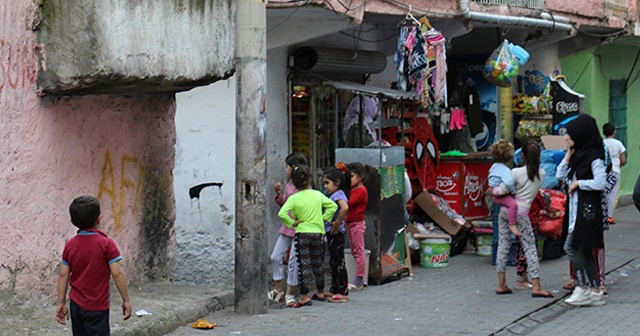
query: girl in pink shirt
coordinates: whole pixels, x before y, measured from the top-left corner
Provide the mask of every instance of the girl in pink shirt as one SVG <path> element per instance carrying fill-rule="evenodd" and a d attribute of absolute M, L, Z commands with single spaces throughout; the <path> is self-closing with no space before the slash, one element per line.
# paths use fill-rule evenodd
<path fill-rule="evenodd" d="M 298 271 L 296 253 L 289 253 L 288 260 L 288 270 L 286 296 L 284 280 L 285 275 L 284 268 L 284 261 L 288 251 L 293 247 L 295 232 L 295 228 L 288 228 L 282 223 L 277 240 L 270 258 L 273 271 L 273 279 L 275 283 L 275 288 L 268 293 L 269 299 L 276 302 L 281 302 L 286 301 L 286 304 L 291 307 L 296 304 L 294 293 L 298 284 Z M 291 181 L 291 173 L 294 167 L 308 164 L 304 155 L 299 153 L 292 153 L 286 157 L 284 171 L 288 179 L 283 195 L 281 191 L 281 184 L 277 182 L 274 188 L 276 195 L 275 202 L 281 207 L 291 195 L 298 191 Z"/>

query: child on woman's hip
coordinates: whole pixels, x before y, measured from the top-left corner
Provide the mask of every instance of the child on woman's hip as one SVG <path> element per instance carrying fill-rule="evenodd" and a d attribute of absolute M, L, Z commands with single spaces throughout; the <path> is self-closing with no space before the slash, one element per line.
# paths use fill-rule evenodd
<path fill-rule="evenodd" d="M 510 231 L 516 236 L 520 236 L 520 233 L 516 226 L 516 220 L 518 209 L 517 203 L 514 196 L 515 190 L 515 186 L 511 171 L 507 164 L 513 161 L 514 150 L 514 146 L 509 142 L 502 138 L 490 147 L 490 152 L 495 162 L 491 167 L 489 171 L 488 182 L 490 192 L 494 198 L 494 202 L 502 207 L 507 209 L 509 226 Z"/>

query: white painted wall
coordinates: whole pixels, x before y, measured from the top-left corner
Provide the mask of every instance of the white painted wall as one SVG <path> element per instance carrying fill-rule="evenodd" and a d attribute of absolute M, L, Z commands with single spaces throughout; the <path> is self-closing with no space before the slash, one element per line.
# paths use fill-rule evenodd
<path fill-rule="evenodd" d="M 177 245 L 174 281 L 183 283 L 214 284 L 229 288 L 234 286 L 235 206 L 235 108 L 236 84 L 235 76 L 227 80 L 176 94 L 177 109 L 176 116 L 176 160 L 174 172 L 174 182 L 176 205 L 176 219 L 175 224 Z M 189 199 L 189 187 L 208 182 L 224 182 L 222 188 L 208 187 L 202 190 L 199 199 Z"/>

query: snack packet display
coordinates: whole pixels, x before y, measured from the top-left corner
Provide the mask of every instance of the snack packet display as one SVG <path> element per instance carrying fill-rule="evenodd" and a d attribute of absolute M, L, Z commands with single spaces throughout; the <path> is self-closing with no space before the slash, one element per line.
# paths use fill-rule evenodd
<path fill-rule="evenodd" d="M 490 82 L 501 87 L 509 87 L 517 75 L 519 70 L 519 62 L 518 58 L 514 56 L 509 46 L 509 42 L 505 39 L 497 49 L 493 51 L 490 57 L 486 62 L 483 71 L 483 76 Z"/>
<path fill-rule="evenodd" d="M 519 123 L 518 128 L 515 135 L 519 138 L 537 138 L 541 136 L 551 134 L 552 120 L 521 120 Z"/>

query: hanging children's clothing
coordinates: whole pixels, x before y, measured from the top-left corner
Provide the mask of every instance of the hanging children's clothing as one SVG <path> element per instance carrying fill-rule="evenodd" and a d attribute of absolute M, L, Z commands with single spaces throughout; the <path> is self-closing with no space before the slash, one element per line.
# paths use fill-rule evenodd
<path fill-rule="evenodd" d="M 397 68 L 397 90 L 410 91 L 415 90 L 422 102 L 426 106 L 433 103 L 447 107 L 447 89 L 446 38 L 437 30 L 427 26 L 424 22 L 420 25 L 400 26 L 400 34 L 397 45 L 397 50 L 394 58 Z"/>

